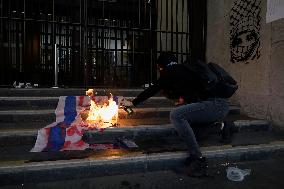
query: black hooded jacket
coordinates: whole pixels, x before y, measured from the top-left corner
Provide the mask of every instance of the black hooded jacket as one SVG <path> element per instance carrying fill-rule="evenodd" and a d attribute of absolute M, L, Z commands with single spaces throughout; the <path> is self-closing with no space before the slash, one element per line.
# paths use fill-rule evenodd
<path fill-rule="evenodd" d="M 206 94 L 196 74 L 189 70 L 185 65 L 179 64 L 175 64 L 170 66 L 165 67 L 163 71 L 160 72 L 160 77 L 155 84 L 151 86 L 138 95 L 132 102 L 134 106 L 139 104 L 149 98 L 153 96 L 160 91 L 161 91 L 163 95 L 170 99 L 178 99 L 179 97 L 183 97 L 186 103 L 199 102 L 197 101 L 203 100 L 207 98 Z"/>

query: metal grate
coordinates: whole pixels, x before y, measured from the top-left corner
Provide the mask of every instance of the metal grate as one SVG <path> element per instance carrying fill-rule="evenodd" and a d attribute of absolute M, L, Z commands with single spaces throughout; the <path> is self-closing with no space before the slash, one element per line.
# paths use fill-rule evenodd
<path fill-rule="evenodd" d="M 42 86 L 54 86 L 55 53 L 59 70 L 58 77 L 58 85 L 82 87 L 90 86 L 111 87 L 138 87 L 145 83 L 154 82 L 157 76 L 155 61 L 161 51 L 170 51 L 176 54 L 181 63 L 191 55 L 188 0 L 12 0 L 0 0 L 0 42 L 1 68 L 0 85 L 9 85 L 14 81 L 38 83 Z M 55 51 L 55 44 L 58 46 Z"/>

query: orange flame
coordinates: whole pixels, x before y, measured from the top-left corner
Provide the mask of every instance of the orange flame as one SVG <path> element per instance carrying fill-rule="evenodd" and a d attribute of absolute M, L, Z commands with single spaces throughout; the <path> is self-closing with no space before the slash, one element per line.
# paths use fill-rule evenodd
<path fill-rule="evenodd" d="M 110 94 L 110 98 L 105 102 L 102 103 L 104 104 L 100 104 L 98 103 L 94 100 L 91 100 L 91 105 L 89 110 L 87 116 L 85 114 L 85 121 L 93 126 L 94 124 L 101 128 L 105 128 L 116 124 L 117 123 L 118 115 L 118 106 L 114 100 L 112 94 Z M 86 91 L 86 95 L 90 96 L 91 98 L 95 95 L 94 94 L 92 89 L 88 89 L 90 90 Z"/>

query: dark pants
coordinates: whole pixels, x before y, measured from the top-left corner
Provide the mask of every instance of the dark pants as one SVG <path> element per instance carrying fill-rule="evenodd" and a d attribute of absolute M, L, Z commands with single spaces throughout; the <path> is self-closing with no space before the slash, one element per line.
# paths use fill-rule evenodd
<path fill-rule="evenodd" d="M 225 99 L 217 98 L 210 98 L 210 99 L 196 103 L 192 103 L 180 106 L 176 108 L 171 111 L 170 116 L 171 121 L 175 127 L 180 136 L 184 139 L 189 150 L 190 155 L 199 157 L 202 156 L 199 145 L 197 143 L 195 135 L 191 126 L 196 125 L 208 124 L 219 121 L 222 121 L 229 111 L 229 106 Z"/>

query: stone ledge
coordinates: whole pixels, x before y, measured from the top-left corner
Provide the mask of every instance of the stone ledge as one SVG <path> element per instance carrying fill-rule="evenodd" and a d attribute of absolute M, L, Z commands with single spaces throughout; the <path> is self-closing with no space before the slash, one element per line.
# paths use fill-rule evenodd
<path fill-rule="evenodd" d="M 86 141 L 90 143 L 94 142 L 94 141 L 98 142 L 103 141 L 108 141 L 117 137 L 121 137 L 136 138 L 137 136 L 141 137 L 145 136 L 146 137 L 154 137 L 177 136 L 176 132 L 174 128 L 171 124 L 163 124 L 161 125 L 149 125 L 129 126 L 113 128 L 106 129 L 103 133 L 95 131 L 90 131 L 86 132 L 84 136 Z M 37 129 L 23 130 L 17 129 L 19 130 L 12 130 L 0 131 L 0 146 L 12 145 L 31 144 L 35 143 L 37 133 Z M 234 122 L 236 126 L 238 132 L 261 131 L 270 131 L 271 127 L 270 122 L 263 120 L 236 120 Z"/>
<path fill-rule="evenodd" d="M 0 185 L 6 185 L 11 184 L 33 182 L 58 180 L 58 178 L 63 180 L 66 179 L 95 177 L 130 173 L 151 171 L 164 170 L 168 170 L 177 167 L 182 166 L 184 159 L 188 154 L 184 152 L 177 152 L 173 153 L 162 153 L 146 155 L 139 155 L 123 157 L 109 157 L 106 159 L 97 159 L 69 160 L 48 162 L 32 163 L 27 163 L 23 165 L 13 166 L 6 166 L 0 167 Z M 213 160 L 232 161 L 241 161 L 265 159 L 278 156 L 283 156 L 284 152 L 284 143 L 276 143 L 274 144 L 260 145 L 241 147 L 229 148 L 231 147 L 222 147 L 218 149 L 210 148 L 202 149 L 204 156 L 207 157 L 209 161 Z"/>
<path fill-rule="evenodd" d="M 55 119 L 55 110 L 53 109 L 44 109 L 40 110 L 1 110 L 0 113 L 0 122 L 5 123 L 13 123 L 30 121 L 39 122 L 43 121 L 48 122 L 53 122 Z M 146 108 L 133 108 L 134 112 L 132 115 L 128 115 L 123 109 L 119 109 L 119 119 L 131 119 L 146 118 L 144 119 L 154 118 L 161 117 L 159 118 L 169 117 L 170 113 L 170 111 L 174 108 L 172 107 L 160 107 L 154 108 L 150 107 Z M 236 107 L 231 105 L 229 115 L 236 115 L 240 114 L 240 109 Z"/>

